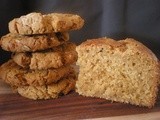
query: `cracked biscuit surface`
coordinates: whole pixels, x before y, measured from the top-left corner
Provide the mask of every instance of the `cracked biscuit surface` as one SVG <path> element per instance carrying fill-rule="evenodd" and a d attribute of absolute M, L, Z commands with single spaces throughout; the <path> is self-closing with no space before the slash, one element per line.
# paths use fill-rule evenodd
<path fill-rule="evenodd" d="M 16 64 L 13 60 L 9 60 L 9 61 L 3 64 L 0 68 L 0 78 L 4 81 L 12 86 L 16 86 L 15 87 L 27 85 L 38 86 L 45 85 L 57 82 L 57 81 L 66 76 L 69 74 L 74 72 L 73 68 L 70 66 L 64 66 L 56 69 L 38 70 L 33 70 L 25 69 Z"/>
<path fill-rule="evenodd" d="M 58 32 L 62 32 L 67 31 L 80 29 L 84 24 L 84 21 L 80 16 L 72 14 L 71 14 L 53 13 L 45 15 L 43 15 L 40 13 L 34 13 L 36 12 L 19 17 L 21 18 L 16 18 L 9 22 L 9 31 L 12 33 L 20 34 L 24 35 L 39 34 L 49 33 Z"/>
<path fill-rule="evenodd" d="M 54 48 L 53 48 L 47 51 L 31 53 L 16 53 L 13 57 L 14 62 L 15 62 L 19 65 L 25 68 L 34 69 L 39 69 L 39 70 L 51 68 L 58 68 L 65 65 L 71 64 L 75 62 L 76 62 L 77 58 L 77 54 L 75 50 L 76 46 L 76 45 L 70 42 L 69 42 Z"/>
<path fill-rule="evenodd" d="M 69 40 L 69 34 L 67 32 L 63 32 L 61 33 L 56 33 L 40 35 L 35 35 L 25 36 L 21 35 L 13 34 L 10 33 L 6 35 L 1 38 L 1 45 L 2 49 L 7 50 L 5 51 L 18 52 L 34 52 L 36 51 L 48 49 L 56 46 L 60 45 Z"/>
<path fill-rule="evenodd" d="M 65 95 L 71 91 L 74 90 L 75 86 L 75 84 L 76 78 L 72 76 L 69 75 L 68 77 L 64 78 L 63 78 L 56 83 L 53 83 L 49 85 L 35 86 L 21 86 L 17 88 L 17 92 L 22 96 L 27 98 L 36 100 L 39 99 L 46 99 L 57 98 L 62 95 Z"/>

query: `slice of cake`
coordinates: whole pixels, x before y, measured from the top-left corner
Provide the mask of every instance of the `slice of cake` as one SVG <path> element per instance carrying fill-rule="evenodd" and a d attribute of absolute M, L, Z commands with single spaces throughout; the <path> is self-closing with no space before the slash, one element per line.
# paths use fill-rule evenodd
<path fill-rule="evenodd" d="M 160 78 L 160 71 L 157 57 L 145 46 L 141 43 L 132 39 L 128 38 L 124 40 L 116 41 L 112 39 L 106 38 L 100 38 L 98 39 L 88 40 L 77 47 L 76 50 L 78 53 L 78 59 L 77 64 L 79 67 L 79 73 L 78 80 L 76 83 L 76 91 L 81 95 L 93 97 L 97 97 L 104 98 L 108 100 L 115 101 L 137 105 L 150 107 L 154 106 L 156 99 L 158 88 L 158 82 Z"/>

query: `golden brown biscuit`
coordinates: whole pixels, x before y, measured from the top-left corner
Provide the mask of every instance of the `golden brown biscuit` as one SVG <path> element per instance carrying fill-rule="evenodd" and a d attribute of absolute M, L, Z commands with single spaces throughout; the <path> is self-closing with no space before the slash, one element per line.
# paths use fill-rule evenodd
<path fill-rule="evenodd" d="M 77 54 L 75 50 L 76 46 L 75 44 L 69 42 L 64 44 L 52 49 L 52 50 L 38 52 L 32 53 L 18 53 L 14 55 L 13 56 L 13 60 L 19 65 L 25 68 L 34 69 L 40 69 L 38 70 L 45 69 L 54 68 L 58 68 L 65 65 L 71 64 L 75 62 L 76 62 L 77 58 Z"/>
<path fill-rule="evenodd" d="M 33 70 L 25 69 L 21 67 L 15 63 L 14 64 L 13 60 L 9 60 L 9 61 L 3 64 L 0 68 L 0 78 L 4 81 L 12 86 L 17 86 L 28 85 L 37 86 L 49 84 L 54 83 L 61 79 L 63 77 L 67 76 L 69 74 L 74 72 L 73 68 L 70 66 L 64 66 L 60 68 L 55 69 L 39 70 Z"/>
<path fill-rule="evenodd" d="M 75 88 L 75 84 L 76 78 L 74 77 L 70 77 L 70 76 L 66 78 L 63 78 L 56 83 L 53 83 L 49 85 L 35 86 L 21 86 L 17 88 L 17 92 L 22 96 L 27 98 L 35 100 L 40 99 L 46 99 L 57 98 L 61 95 L 65 95 Z"/>
<path fill-rule="evenodd" d="M 21 18 L 16 18 L 9 22 L 9 31 L 12 33 L 20 34 L 24 35 L 39 34 L 49 33 L 58 32 L 62 32 L 71 30 L 75 30 L 79 29 L 83 26 L 84 22 L 84 21 L 80 16 L 71 14 L 53 13 L 51 14 L 43 15 L 40 13 L 31 13 L 26 15 L 19 17 Z"/>
<path fill-rule="evenodd" d="M 65 32 L 61 33 L 56 33 L 41 35 L 27 36 L 12 34 L 10 33 L 6 35 L 1 38 L 1 45 L 2 49 L 7 50 L 5 51 L 18 52 L 32 52 L 36 51 L 43 50 L 57 46 L 64 43 L 65 42 L 69 40 L 69 34 Z"/>

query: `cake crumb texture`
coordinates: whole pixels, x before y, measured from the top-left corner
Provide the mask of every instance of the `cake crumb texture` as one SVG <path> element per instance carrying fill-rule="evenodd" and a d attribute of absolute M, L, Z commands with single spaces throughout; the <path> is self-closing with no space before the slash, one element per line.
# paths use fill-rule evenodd
<path fill-rule="evenodd" d="M 112 39 L 108 38 L 101 38 L 97 39 L 87 40 L 76 48 L 78 55 L 78 59 L 77 64 L 79 67 L 79 71 L 78 80 L 76 83 L 76 91 L 81 95 L 87 96 L 94 97 L 104 98 L 108 100 L 121 102 L 124 103 L 128 103 L 140 106 L 152 107 L 155 103 L 158 89 L 158 82 L 160 79 L 160 74 L 159 76 L 160 70 L 158 60 L 156 56 L 145 46 L 141 43 L 133 39 L 129 38 L 122 40 L 116 41 Z"/>

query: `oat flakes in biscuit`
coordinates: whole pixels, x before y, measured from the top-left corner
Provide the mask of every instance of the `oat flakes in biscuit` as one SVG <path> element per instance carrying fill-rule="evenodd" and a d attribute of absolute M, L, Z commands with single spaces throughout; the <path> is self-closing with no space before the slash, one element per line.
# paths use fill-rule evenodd
<path fill-rule="evenodd" d="M 20 34 L 25 35 L 37 34 L 41 34 L 57 32 L 62 32 L 67 31 L 80 29 L 84 24 L 84 21 L 80 16 L 72 14 L 71 14 L 53 13 L 45 15 L 43 15 L 40 13 L 34 13 L 36 12 L 19 17 L 21 18 L 16 18 L 9 22 L 9 31 L 12 33 Z"/>
<path fill-rule="evenodd" d="M 25 68 L 34 69 L 40 69 L 38 70 L 53 68 L 58 68 L 65 65 L 71 64 L 75 62 L 76 62 L 77 58 L 77 54 L 75 50 L 76 46 L 75 44 L 69 42 L 54 48 L 53 48 L 49 50 L 39 52 L 31 53 L 16 53 L 13 57 L 14 62 L 15 62 L 19 65 Z"/>
<path fill-rule="evenodd" d="M 5 51 L 18 52 L 33 52 L 47 49 L 60 45 L 69 40 L 69 34 L 65 32 L 63 33 L 57 33 L 41 35 L 35 35 L 27 36 L 12 34 L 10 33 L 6 35 L 1 38 L 1 45 L 2 49 L 7 50 Z"/>
<path fill-rule="evenodd" d="M 9 61 L 3 64 L 0 68 L 0 79 L 1 79 L 12 86 L 16 86 L 14 87 L 27 85 L 38 86 L 45 85 L 57 82 L 57 81 L 66 76 L 69 74 L 74 72 L 73 68 L 70 66 L 65 66 L 55 69 L 37 70 L 33 70 L 25 69 L 16 64 L 13 60 L 9 60 Z"/>

